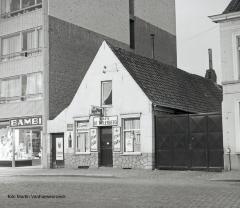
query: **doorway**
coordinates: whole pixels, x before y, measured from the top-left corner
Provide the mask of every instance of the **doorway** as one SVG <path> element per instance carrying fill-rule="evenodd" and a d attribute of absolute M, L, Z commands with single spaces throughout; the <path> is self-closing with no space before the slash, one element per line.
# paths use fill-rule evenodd
<path fill-rule="evenodd" d="M 100 128 L 100 166 L 111 167 L 113 166 L 113 159 L 112 142 L 112 127 L 104 127 Z"/>
<path fill-rule="evenodd" d="M 60 133 L 56 134 L 52 134 L 52 159 L 51 168 L 63 168 L 64 166 L 64 135 L 63 133 Z"/>

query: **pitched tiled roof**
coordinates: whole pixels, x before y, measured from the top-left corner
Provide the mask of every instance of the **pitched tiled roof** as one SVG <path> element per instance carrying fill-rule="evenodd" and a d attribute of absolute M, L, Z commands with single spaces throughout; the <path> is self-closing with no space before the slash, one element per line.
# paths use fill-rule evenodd
<path fill-rule="evenodd" d="M 155 60 L 140 56 L 124 50 L 110 46 L 112 50 L 123 65 L 125 67 L 147 96 L 153 103 L 159 106 L 171 108 L 193 113 L 221 112 L 222 91 L 220 87 L 211 81 L 197 75 L 191 74 L 172 66 L 161 63 Z"/>
<path fill-rule="evenodd" d="M 236 12 L 240 11 L 240 0 L 232 0 L 224 11 L 223 14 L 232 13 L 232 12 Z"/>

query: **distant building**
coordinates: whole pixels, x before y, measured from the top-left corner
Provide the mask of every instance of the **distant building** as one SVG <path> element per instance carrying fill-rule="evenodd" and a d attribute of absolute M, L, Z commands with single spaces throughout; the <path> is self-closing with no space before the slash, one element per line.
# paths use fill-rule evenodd
<path fill-rule="evenodd" d="M 225 161 L 224 162 L 226 170 L 230 168 L 236 169 L 240 169 L 240 0 L 232 0 L 222 14 L 211 16 L 212 21 L 220 24 L 221 54 L 222 82 L 223 88 L 223 101 L 222 108 L 223 128 L 224 150 Z"/>
<path fill-rule="evenodd" d="M 104 39 L 115 45 L 150 58 L 154 55 L 155 59 L 174 66 L 177 66 L 176 45 L 176 33 L 175 4 L 174 0 L 99 0 L 0 0 L 0 92 L 0 161 L 4 165 L 10 165 L 13 151 L 12 139 L 14 138 L 16 144 L 15 149 L 16 165 L 21 165 L 39 164 L 41 155 L 43 167 L 47 167 L 47 160 L 50 160 L 50 153 L 45 147 L 50 145 L 51 141 L 47 138 L 46 123 L 48 119 L 53 119 L 64 109 L 69 105 L 98 49 Z"/>
<path fill-rule="evenodd" d="M 221 112 L 222 91 L 220 87 L 212 81 L 196 75 L 188 73 L 175 67 L 117 48 L 103 42 L 103 43 L 83 79 L 73 99 L 68 107 L 64 110 L 54 119 L 48 122 L 48 130 L 49 136 L 53 142 L 48 148 L 52 150 L 52 156 L 49 166 L 54 167 L 82 168 L 91 167 L 108 166 L 118 168 L 137 168 L 150 169 L 155 168 L 156 161 L 165 162 L 165 158 L 161 157 L 157 158 L 155 154 L 155 133 L 159 126 L 155 124 L 156 115 L 187 114 L 191 114 Z M 205 150 L 205 142 L 202 146 L 202 140 L 207 140 L 205 128 L 202 124 L 203 119 L 199 125 L 205 130 L 202 134 L 197 127 L 198 123 L 195 126 L 195 137 L 196 142 L 193 146 L 196 150 L 193 160 L 199 169 L 199 162 L 202 158 L 206 159 Z M 188 168 L 184 161 L 191 157 L 183 151 L 189 147 L 185 143 L 186 135 L 181 133 L 180 126 L 177 131 L 178 142 L 174 148 L 177 149 L 178 165 Z M 164 137 L 165 144 L 170 143 L 171 139 L 167 133 Z M 160 131 L 165 132 L 169 131 L 167 123 Z M 211 152 L 212 162 L 216 157 L 217 151 Z M 168 161 L 171 161 L 171 154 L 167 154 Z M 222 151 L 220 146 L 220 156 L 222 156 Z M 167 145 L 164 150 L 168 153 Z M 214 130 L 213 124 L 209 122 Z M 220 145 L 223 142 L 221 137 Z M 217 145 L 212 142 L 214 147 Z M 186 132 L 187 128 L 182 131 Z"/>

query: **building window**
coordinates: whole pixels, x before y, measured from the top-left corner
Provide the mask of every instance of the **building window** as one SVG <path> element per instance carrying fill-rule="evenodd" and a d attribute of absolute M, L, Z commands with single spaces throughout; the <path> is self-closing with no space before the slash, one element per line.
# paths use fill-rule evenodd
<path fill-rule="evenodd" d="M 5 103 L 7 102 L 19 100 L 23 101 L 27 99 L 37 98 L 41 98 L 43 93 L 43 83 L 42 74 L 43 73 L 39 72 L 38 73 L 34 73 L 25 75 L 18 76 L 13 78 L 9 78 L 0 80 L 0 103 Z"/>
<path fill-rule="evenodd" d="M 88 125 L 89 123 L 85 121 L 77 121 L 76 124 L 76 153 L 83 153 L 90 152 L 90 143 L 89 130 Z"/>
<path fill-rule="evenodd" d="M 27 76 L 26 91 L 26 95 L 29 96 L 33 95 L 42 94 L 43 92 L 43 86 L 42 73 L 34 73 L 32 74 L 28 74 Z"/>
<path fill-rule="evenodd" d="M 32 11 L 38 8 L 42 8 L 42 0 L 1 0 L 1 17 L 3 18 L 7 18 L 21 14 L 25 13 L 27 11 Z"/>
<path fill-rule="evenodd" d="M 17 34 L 6 37 L 1 38 L 1 60 L 3 61 L 19 57 L 27 57 L 33 54 L 38 53 L 40 52 L 40 48 L 44 47 L 43 46 L 42 32 L 42 28 L 36 28 L 26 31 L 20 32 Z"/>
<path fill-rule="evenodd" d="M 134 20 L 130 19 L 130 47 L 131 49 L 135 49 L 135 24 Z"/>
<path fill-rule="evenodd" d="M 13 35 L 9 37 L 2 38 L 1 44 L 2 46 L 1 53 L 3 57 L 7 56 L 8 55 L 12 58 L 16 57 L 19 52 L 21 51 L 21 47 L 20 34 L 15 34 L 17 35 Z"/>
<path fill-rule="evenodd" d="M 103 82 L 102 83 L 101 89 L 102 93 L 101 91 L 102 96 L 100 97 L 102 97 L 102 101 L 101 104 L 104 105 L 112 105 L 112 81 L 105 81 Z"/>
<path fill-rule="evenodd" d="M 138 118 L 131 118 L 127 119 L 123 119 L 123 128 L 124 146 L 124 152 L 140 152 L 141 148 L 140 139 L 140 119 Z"/>
<path fill-rule="evenodd" d="M 0 100 L 6 100 L 4 99 L 14 100 L 19 99 L 19 98 L 21 95 L 21 86 L 20 77 L 16 77 L 12 78 L 3 80 L 0 81 Z"/>
<path fill-rule="evenodd" d="M 237 62 L 238 66 L 238 79 L 240 79 L 240 36 L 237 36 L 237 60 L 238 64 Z"/>

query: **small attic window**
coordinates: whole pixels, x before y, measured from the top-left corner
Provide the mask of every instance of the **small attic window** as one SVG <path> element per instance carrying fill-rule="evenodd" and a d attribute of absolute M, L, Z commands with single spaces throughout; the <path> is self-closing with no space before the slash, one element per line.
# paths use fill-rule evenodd
<path fill-rule="evenodd" d="M 112 105 L 112 81 L 105 81 L 101 83 L 101 96 L 102 100 L 101 98 L 102 101 L 101 102 L 102 106 L 111 105 Z"/>

